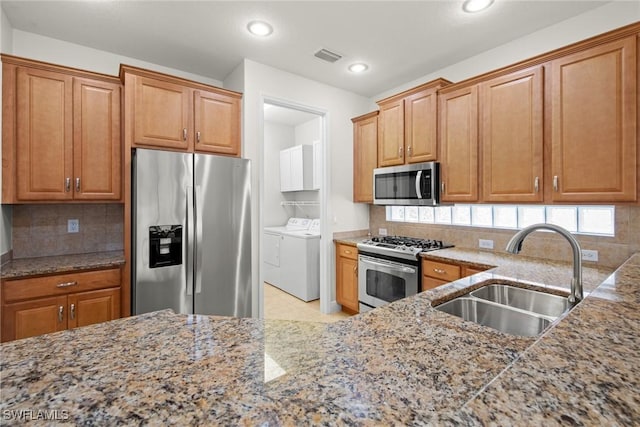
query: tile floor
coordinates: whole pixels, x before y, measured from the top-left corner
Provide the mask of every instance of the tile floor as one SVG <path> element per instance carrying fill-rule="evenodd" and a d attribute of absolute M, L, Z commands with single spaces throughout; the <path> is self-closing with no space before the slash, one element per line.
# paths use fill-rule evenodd
<path fill-rule="evenodd" d="M 298 321 L 319 322 L 328 323 L 338 321 L 351 316 L 343 312 L 339 312 L 330 314 L 322 314 L 320 311 L 320 301 L 316 300 L 307 303 L 265 282 L 264 285 L 264 318 L 269 319 L 292 320 Z"/>

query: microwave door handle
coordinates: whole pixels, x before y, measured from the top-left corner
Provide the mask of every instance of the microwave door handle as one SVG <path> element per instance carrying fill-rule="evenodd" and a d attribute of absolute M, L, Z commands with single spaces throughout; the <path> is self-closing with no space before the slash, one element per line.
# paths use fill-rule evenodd
<path fill-rule="evenodd" d="M 421 180 L 422 170 L 418 170 L 420 171 L 417 171 L 415 182 L 415 188 L 417 196 L 418 199 L 422 199 L 421 182 Z"/>

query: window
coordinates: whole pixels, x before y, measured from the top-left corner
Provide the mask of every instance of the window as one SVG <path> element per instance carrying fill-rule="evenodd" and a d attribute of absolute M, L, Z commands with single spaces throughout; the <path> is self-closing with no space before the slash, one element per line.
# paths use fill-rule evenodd
<path fill-rule="evenodd" d="M 556 224 L 574 233 L 608 236 L 615 236 L 615 206 L 582 206 L 498 205 L 482 205 L 460 205 L 431 207 L 401 206 L 388 206 L 386 210 L 386 220 L 390 221 L 439 224 L 493 228 L 520 229 L 538 223 Z"/>

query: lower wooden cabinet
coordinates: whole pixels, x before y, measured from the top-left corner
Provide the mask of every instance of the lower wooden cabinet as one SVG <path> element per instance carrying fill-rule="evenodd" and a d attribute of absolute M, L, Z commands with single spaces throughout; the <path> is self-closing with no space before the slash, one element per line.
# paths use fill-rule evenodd
<path fill-rule="evenodd" d="M 65 274 L 23 279 L 2 281 L 2 342 L 29 337 L 112 320 L 120 317 L 120 268 L 70 274 Z"/>
<path fill-rule="evenodd" d="M 421 291 L 423 291 L 437 287 L 459 279 L 465 277 L 484 271 L 485 269 L 470 267 L 463 264 L 449 263 L 424 259 L 422 261 L 422 280 Z"/>
<path fill-rule="evenodd" d="M 341 244 L 336 244 L 336 299 L 338 303 L 342 305 L 343 311 L 354 314 L 359 312 L 358 291 L 358 250 L 353 246 Z"/>

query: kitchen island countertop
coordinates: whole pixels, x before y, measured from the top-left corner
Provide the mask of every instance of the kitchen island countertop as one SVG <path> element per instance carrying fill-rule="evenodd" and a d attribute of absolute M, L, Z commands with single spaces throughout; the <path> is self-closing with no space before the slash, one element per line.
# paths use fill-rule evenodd
<path fill-rule="evenodd" d="M 432 309 L 431 300 L 445 298 L 500 275 L 494 272 L 477 274 L 354 317 L 328 325 L 300 322 L 185 315 L 164 311 L 2 344 L 0 413 L 9 415 L 27 411 L 49 410 L 78 424 L 151 423 L 249 425 L 352 424 L 419 425 L 430 424 L 503 425 L 529 423 L 635 424 L 640 418 L 639 391 L 640 337 L 640 254 L 636 254 L 610 276 L 603 271 L 585 275 L 586 287 L 595 291 L 538 339 L 510 336 Z M 566 274 L 570 265 L 554 267 Z"/>

